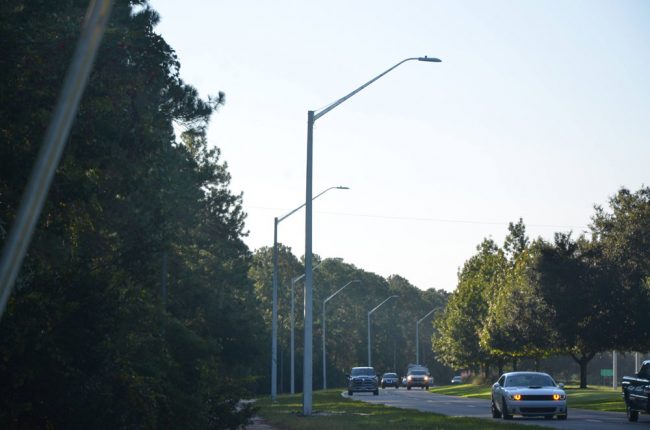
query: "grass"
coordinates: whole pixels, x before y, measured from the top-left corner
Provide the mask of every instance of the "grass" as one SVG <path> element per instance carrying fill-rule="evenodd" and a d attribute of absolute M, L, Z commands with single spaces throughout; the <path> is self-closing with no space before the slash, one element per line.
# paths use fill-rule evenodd
<path fill-rule="evenodd" d="M 569 408 L 587 409 L 591 410 L 617 412 L 625 412 L 625 405 L 620 390 L 614 390 L 610 387 L 594 386 L 584 389 L 573 386 L 566 386 L 565 390 L 567 394 L 568 404 Z M 463 397 L 474 398 L 490 399 L 491 395 L 491 386 L 475 385 L 469 384 L 435 387 L 429 390 L 432 392 L 439 394 Z"/>
<path fill-rule="evenodd" d="M 408 430 L 429 429 L 451 430 L 472 429 L 500 430 L 508 429 L 531 430 L 542 427 L 519 424 L 508 424 L 501 421 L 495 421 L 484 419 L 452 417 L 367 403 L 357 400 L 348 399 L 341 396 L 342 389 L 314 392 L 313 403 L 313 415 L 308 417 L 302 416 L 302 404 L 301 395 L 288 395 L 278 396 L 277 401 L 273 403 L 268 397 L 258 400 L 259 414 L 272 426 L 280 430 L 325 430 L 336 429 L 345 430 L 391 428 Z"/>

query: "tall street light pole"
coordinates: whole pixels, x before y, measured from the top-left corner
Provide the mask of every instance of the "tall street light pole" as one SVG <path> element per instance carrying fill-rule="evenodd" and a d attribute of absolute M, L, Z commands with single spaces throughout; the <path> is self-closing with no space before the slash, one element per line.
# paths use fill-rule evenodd
<path fill-rule="evenodd" d="M 275 401 L 277 394 L 277 329 L 278 307 L 278 249 L 277 232 L 279 223 L 305 206 L 305 203 L 280 218 L 274 217 L 274 236 L 273 259 L 273 280 L 272 313 L 272 347 L 271 370 L 271 398 Z M 328 191 L 335 189 L 349 189 L 348 187 L 342 186 L 330 187 L 315 196 L 310 200 L 309 205 L 311 208 L 311 201 L 319 197 Z"/>
<path fill-rule="evenodd" d="M 290 374 L 290 393 L 295 394 L 295 325 L 295 287 L 296 283 L 305 277 L 304 273 L 299 276 L 292 279 L 291 284 L 291 314 L 290 319 L 291 323 L 290 346 L 291 351 L 290 356 L 290 363 L 291 369 Z M 312 268 L 315 270 L 320 267 L 324 260 Z"/>
<path fill-rule="evenodd" d="M 367 317 L 368 339 L 368 367 L 372 367 L 371 356 L 371 323 L 370 316 L 384 304 L 393 298 L 397 298 L 400 297 L 396 295 L 392 295 L 383 301 L 378 305 L 374 308 L 368 312 Z"/>
<path fill-rule="evenodd" d="M 416 364 L 420 365 L 419 360 L 419 324 L 428 317 L 434 312 L 441 308 L 435 308 L 429 312 L 423 317 L 416 322 L 416 329 L 415 333 L 416 339 Z"/>
<path fill-rule="evenodd" d="M 344 289 L 350 285 L 354 283 L 360 283 L 360 280 L 354 280 L 349 282 L 342 287 L 323 301 L 322 308 L 322 325 L 323 329 L 322 342 L 322 347 L 323 379 L 323 390 L 327 389 L 327 384 L 326 361 L 326 304 L 337 295 Z"/>
<path fill-rule="evenodd" d="M 315 121 L 374 82 L 405 62 L 415 60 L 427 62 L 441 62 L 436 58 L 425 57 L 408 58 L 403 60 L 350 93 L 318 112 L 308 110 L 306 189 L 305 255 L 305 273 L 304 330 L 303 400 L 303 415 L 308 416 L 312 414 L 312 403 L 313 395 L 312 391 L 313 361 L 312 353 L 313 349 L 312 340 L 313 319 L 312 298 L 313 281 L 312 256 L 312 190 L 313 156 L 313 128 Z"/>

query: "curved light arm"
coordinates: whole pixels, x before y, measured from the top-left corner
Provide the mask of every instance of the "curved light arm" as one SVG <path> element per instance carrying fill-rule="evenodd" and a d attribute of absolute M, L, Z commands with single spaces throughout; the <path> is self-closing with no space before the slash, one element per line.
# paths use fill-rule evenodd
<path fill-rule="evenodd" d="M 280 222 L 288 217 L 302 208 L 307 204 L 303 202 L 303 204 L 293 210 L 285 215 L 279 218 L 276 218 L 276 224 L 279 224 Z M 326 192 L 330 190 L 335 189 L 348 190 L 349 188 L 350 187 L 342 186 L 336 186 L 334 187 L 330 187 L 321 192 L 312 198 L 312 200 L 314 200 Z"/>
<path fill-rule="evenodd" d="M 331 300 L 333 298 L 338 294 L 344 289 L 348 286 L 354 283 L 360 283 L 360 280 L 354 280 L 352 281 L 351 281 L 346 284 L 334 293 L 328 297 L 323 301 L 324 304 Z"/>
<path fill-rule="evenodd" d="M 368 315 L 372 314 L 372 313 L 378 309 L 384 304 L 388 301 L 393 298 L 397 298 L 400 296 L 396 295 L 394 295 L 389 297 L 382 302 L 370 311 L 369 310 Z"/>
<path fill-rule="evenodd" d="M 429 62 L 441 62 L 441 60 L 436 58 L 431 58 L 424 56 L 426 57 L 415 57 L 407 58 L 401 61 L 395 65 L 369 81 L 353 91 L 347 95 L 334 102 L 320 111 L 319 112 L 315 112 L 313 120 L 315 121 L 347 100 L 368 86 L 382 77 L 402 64 L 408 61 L 415 60 Z"/>
<path fill-rule="evenodd" d="M 305 273 L 302 274 L 292 279 L 292 285 L 299 281 L 305 277 Z M 318 268 L 325 260 L 323 260 L 320 262 L 311 269 L 314 270 Z"/>
<path fill-rule="evenodd" d="M 421 324 L 420 323 L 434 312 L 437 310 L 442 309 L 439 307 L 437 307 L 435 308 L 429 312 L 423 317 L 421 319 L 417 321 L 417 324 Z"/>

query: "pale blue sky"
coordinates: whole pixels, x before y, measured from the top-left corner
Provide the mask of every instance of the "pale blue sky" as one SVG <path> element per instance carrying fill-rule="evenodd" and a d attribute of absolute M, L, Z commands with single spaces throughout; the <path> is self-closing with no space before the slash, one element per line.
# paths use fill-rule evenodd
<path fill-rule="evenodd" d="M 531 236 L 551 237 L 555 231 L 586 229 L 595 203 L 604 204 L 622 185 L 634 189 L 649 184 L 650 130 L 650 1 L 461 1 L 242 1 L 154 0 L 150 3 L 162 15 L 158 30 L 178 53 L 182 77 L 205 95 L 225 91 L 228 103 L 212 119 L 208 140 L 219 147 L 232 175 L 232 191 L 243 191 L 250 249 L 273 245 L 273 216 L 280 216 L 305 202 L 306 111 L 326 106 L 404 58 L 427 55 L 443 59 L 442 64 L 408 62 L 317 121 L 314 138 L 314 193 L 334 185 L 349 185 L 350 191 L 330 191 L 314 204 L 314 252 L 324 257 L 342 257 L 349 263 L 384 276 L 400 274 L 420 288 L 455 289 L 457 271 L 485 236 L 502 243 L 509 222 L 523 217 Z M 280 223 L 279 239 L 299 256 L 304 253 L 304 211 Z"/>

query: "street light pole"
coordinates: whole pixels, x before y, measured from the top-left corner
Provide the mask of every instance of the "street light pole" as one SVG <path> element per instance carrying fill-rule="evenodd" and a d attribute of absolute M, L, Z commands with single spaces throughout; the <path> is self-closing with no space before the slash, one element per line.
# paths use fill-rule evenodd
<path fill-rule="evenodd" d="M 432 314 L 432 313 L 441 308 L 435 308 L 429 312 L 423 317 L 416 322 L 416 364 L 420 365 L 419 360 L 419 324 L 425 319 Z"/>
<path fill-rule="evenodd" d="M 360 283 L 360 280 L 354 280 L 349 282 L 342 287 L 323 301 L 322 310 L 322 324 L 323 328 L 322 343 L 322 350 L 323 358 L 322 356 L 323 370 L 323 390 L 327 389 L 327 384 L 326 361 L 326 303 L 332 299 L 344 289 L 348 286 L 354 283 Z"/>
<path fill-rule="evenodd" d="M 278 307 L 278 250 L 277 231 L 279 223 L 306 205 L 303 204 L 280 218 L 274 217 L 274 236 L 273 259 L 273 281 L 272 304 L 272 347 L 271 370 L 271 399 L 275 400 L 277 393 L 277 329 Z M 348 187 L 342 186 L 330 187 L 315 196 L 312 200 L 316 199 L 328 191 L 334 189 L 349 189 Z"/>
<path fill-rule="evenodd" d="M 392 295 L 383 301 L 378 305 L 370 311 L 369 311 L 367 315 L 368 341 L 368 367 L 372 367 L 371 356 L 371 323 L 370 316 L 384 304 L 393 298 L 397 298 L 400 297 L 396 295 Z"/>
<path fill-rule="evenodd" d="M 295 334 L 295 284 L 306 276 L 304 273 L 299 276 L 292 279 L 291 284 L 291 314 L 290 318 L 291 324 L 290 347 L 291 351 L 290 362 L 291 368 L 290 387 L 291 385 L 290 392 L 291 394 L 295 394 L 295 363 L 294 359 L 295 355 Z M 312 268 L 315 270 L 322 264 L 324 260 Z"/>
<path fill-rule="evenodd" d="M 312 379 L 313 373 L 312 346 L 312 316 L 313 312 L 312 305 L 312 289 L 313 289 L 311 260 L 312 256 L 312 203 L 313 143 L 313 126 L 315 121 L 386 74 L 407 61 L 415 60 L 429 62 L 441 62 L 436 58 L 431 58 L 424 56 L 405 59 L 369 81 L 365 84 L 318 112 L 308 110 L 307 127 L 308 125 L 307 136 L 306 184 L 305 256 L 306 266 L 304 315 L 305 313 L 304 342 L 303 388 L 303 415 L 308 416 L 312 414 Z"/>

